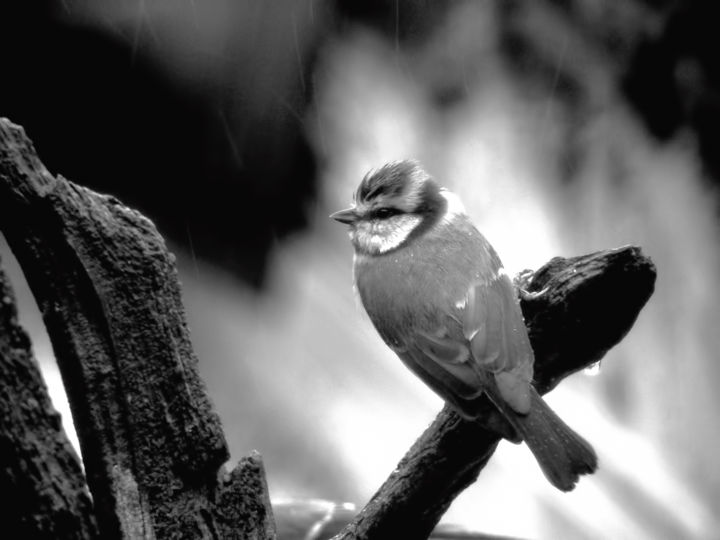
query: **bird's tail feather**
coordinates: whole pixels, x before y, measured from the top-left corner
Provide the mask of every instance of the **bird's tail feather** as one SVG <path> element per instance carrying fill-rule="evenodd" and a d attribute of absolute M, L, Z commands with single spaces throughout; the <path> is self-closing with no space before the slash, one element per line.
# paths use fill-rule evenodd
<path fill-rule="evenodd" d="M 580 475 L 593 473 L 597 468 L 597 457 L 592 446 L 560 419 L 531 386 L 531 409 L 527 415 L 517 414 L 506 405 L 500 408 L 533 453 L 545 476 L 554 486 L 563 491 L 570 491 L 575 487 Z"/>

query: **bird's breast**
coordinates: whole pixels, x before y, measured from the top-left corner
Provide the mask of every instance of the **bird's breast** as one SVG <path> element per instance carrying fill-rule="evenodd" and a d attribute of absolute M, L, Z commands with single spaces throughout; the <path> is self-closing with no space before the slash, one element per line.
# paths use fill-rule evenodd
<path fill-rule="evenodd" d="M 363 305 L 379 333 L 390 346 L 397 347 L 404 343 L 406 337 L 418 331 L 435 332 L 439 327 L 460 332 L 458 310 L 472 284 L 493 279 L 500 266 L 499 260 L 486 240 L 472 226 L 446 234 L 429 234 L 417 239 L 401 248 L 386 254 L 377 256 L 357 256 L 354 265 L 355 283 Z"/>

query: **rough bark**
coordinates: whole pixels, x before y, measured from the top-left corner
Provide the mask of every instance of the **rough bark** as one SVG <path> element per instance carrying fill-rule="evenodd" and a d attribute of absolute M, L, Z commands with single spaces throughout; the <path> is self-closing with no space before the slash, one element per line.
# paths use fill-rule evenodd
<path fill-rule="evenodd" d="M 654 264 L 634 246 L 569 259 L 555 258 L 535 273 L 526 272 L 515 281 L 528 292 L 545 291 L 536 297 L 526 297 L 521 304 L 536 357 L 535 368 L 536 388 L 542 393 L 549 391 L 568 375 L 596 362 L 628 332 L 640 311 L 653 292 L 656 274 Z M 390 476 L 357 517 L 334 540 L 403 538 L 409 540 L 427 538 L 454 498 L 476 479 L 492 455 L 500 438 L 495 432 L 483 426 L 497 425 L 497 414 L 488 401 L 486 417 L 480 422 L 465 422 L 447 406 L 413 445 Z"/>
<path fill-rule="evenodd" d="M 191 348 L 174 260 L 151 221 L 111 197 L 98 194 L 47 172 L 21 128 L 4 119 L 0 121 L 0 227 L 22 267 L 43 315 L 67 392 L 82 449 L 88 484 L 93 496 L 98 524 L 102 538 L 272 538 L 274 531 L 262 468 L 257 456 L 250 458 L 256 466 L 249 468 L 245 462 L 223 479 L 228 452 L 218 417 L 213 410 L 197 371 L 197 360 Z M 240 495 L 256 499 L 246 504 L 259 526 L 250 531 L 247 513 L 233 506 Z M 238 482 L 251 478 L 253 487 L 238 488 Z"/>
<path fill-rule="evenodd" d="M 97 537 L 97 526 L 94 519 L 93 508 L 79 461 L 61 425 L 60 417 L 53 407 L 33 354 L 28 336 L 18 324 L 14 295 L 4 273 L 0 268 L 0 498 L 2 502 L 3 530 L 12 531 L 16 538 L 51 539 L 91 539 Z"/>

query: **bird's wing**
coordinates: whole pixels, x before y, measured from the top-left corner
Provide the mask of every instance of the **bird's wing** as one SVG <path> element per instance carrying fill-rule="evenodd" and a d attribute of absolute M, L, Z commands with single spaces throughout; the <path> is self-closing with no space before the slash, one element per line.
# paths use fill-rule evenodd
<path fill-rule="evenodd" d="M 525 414 L 530 410 L 530 383 L 532 379 L 534 357 L 513 285 L 508 276 L 503 273 L 489 283 L 479 283 L 470 287 L 462 313 L 462 325 L 464 337 L 470 342 L 471 361 L 476 369 L 492 373 L 501 397 L 515 412 Z"/>
<path fill-rule="evenodd" d="M 421 338 L 400 351 L 396 351 L 398 355 L 408 367 L 426 384 L 456 409 L 465 418 L 471 419 L 477 416 L 470 404 L 474 398 L 479 397 L 483 390 L 483 386 L 467 360 L 469 356 L 469 348 L 459 342 L 448 339 L 432 338 L 430 343 L 423 343 Z M 447 351 L 454 347 L 465 356 L 465 360 L 459 363 L 455 361 L 456 356 L 448 357 L 439 356 L 440 350 Z M 442 341 L 439 348 L 433 343 Z"/>
<path fill-rule="evenodd" d="M 503 274 L 490 282 L 474 284 L 469 290 L 463 302 L 459 304 L 459 316 L 451 321 L 462 330 L 444 325 L 432 332 L 416 331 L 406 339 L 402 351 L 397 351 L 400 357 L 419 377 L 465 416 L 471 418 L 475 415 L 472 409 L 472 400 L 487 391 L 493 400 L 497 399 L 497 394 L 517 413 L 526 414 L 530 408 L 530 392 L 529 385 L 532 378 L 533 354 L 512 284 L 507 276 Z"/>

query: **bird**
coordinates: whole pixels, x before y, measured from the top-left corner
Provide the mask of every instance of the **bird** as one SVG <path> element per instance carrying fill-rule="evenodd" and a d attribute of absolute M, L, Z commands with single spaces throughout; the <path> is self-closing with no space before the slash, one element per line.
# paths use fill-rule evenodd
<path fill-rule="evenodd" d="M 467 421 L 480 421 L 487 406 L 486 396 L 512 428 L 498 432 L 513 442 L 524 441 L 534 455 L 545 477 L 560 491 L 572 491 L 581 475 L 593 473 L 597 468 L 597 457 L 591 445 L 564 422 L 539 395 L 532 384 L 534 356 L 514 286 L 493 247 L 472 223 L 458 196 L 440 185 L 414 159 L 389 162 L 366 173 L 354 194 L 352 207 L 334 213 L 329 217 L 347 226 L 353 249 L 353 277 L 355 289 L 365 310 L 381 338 L 406 366 Z"/>

